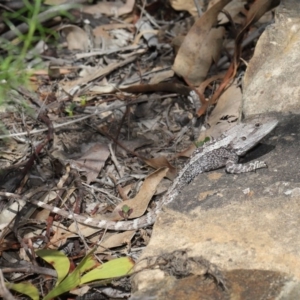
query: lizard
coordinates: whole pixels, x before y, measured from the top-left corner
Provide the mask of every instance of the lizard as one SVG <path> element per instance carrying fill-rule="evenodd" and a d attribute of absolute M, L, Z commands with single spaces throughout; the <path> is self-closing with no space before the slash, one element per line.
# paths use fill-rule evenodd
<path fill-rule="evenodd" d="M 190 158 L 174 180 L 171 186 L 159 201 L 154 209 L 146 214 L 136 219 L 120 221 L 96 220 L 92 218 L 79 215 L 45 203 L 41 201 L 30 199 L 24 199 L 35 205 L 72 220 L 85 225 L 102 229 L 123 231 L 130 230 L 136 230 L 153 224 L 165 205 L 171 202 L 178 196 L 182 189 L 192 181 L 199 174 L 224 167 L 228 173 L 236 174 L 254 171 L 258 169 L 267 167 L 264 161 L 256 161 L 245 164 L 239 164 L 238 159 L 257 144 L 277 126 L 278 122 L 275 118 L 259 117 L 247 122 L 236 124 L 217 139 L 209 141 L 194 151 Z"/>

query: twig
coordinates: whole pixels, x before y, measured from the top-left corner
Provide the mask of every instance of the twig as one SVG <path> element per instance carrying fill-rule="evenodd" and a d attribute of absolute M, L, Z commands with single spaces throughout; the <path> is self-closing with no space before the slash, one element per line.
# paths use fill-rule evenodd
<path fill-rule="evenodd" d="M 129 105 L 131 105 L 147 101 L 147 99 L 140 99 L 127 103 L 126 103 L 118 105 L 113 105 L 110 107 L 109 108 L 100 110 L 96 109 L 97 110 L 93 113 L 82 117 L 75 120 L 72 120 L 62 124 L 53 124 L 53 127 L 54 129 L 59 128 L 72 124 L 82 121 L 89 118 L 94 115 L 95 115 L 112 110 L 121 108 L 122 107 Z M 33 130 L 28 132 L 24 132 L 13 134 L 4 135 L 0 135 L 0 139 L 3 139 L 11 137 L 22 136 L 29 134 L 35 134 L 43 132 L 48 130 L 48 128 L 44 128 L 44 129 Z"/>
<path fill-rule="evenodd" d="M 37 16 L 36 22 L 41 23 L 42 23 L 49 20 L 58 15 L 63 14 L 67 11 L 74 8 L 78 8 L 78 5 L 74 5 L 73 3 L 69 4 L 56 5 L 45 11 L 41 13 Z M 20 33 L 24 33 L 28 31 L 29 27 L 28 23 L 23 23 L 17 26 L 16 26 L 14 30 L 11 30 L 5 33 L 0 37 L 7 40 L 12 40 L 17 37 Z"/>
<path fill-rule="evenodd" d="M 3 274 L 1 270 L 0 271 L 0 297 L 1 295 L 2 299 L 11 300 L 16 300 L 6 287 L 5 284 Z"/>
<path fill-rule="evenodd" d="M 109 149 L 111 154 L 111 158 L 114 163 L 116 168 L 118 172 L 120 177 L 122 178 L 124 175 L 124 174 L 120 165 L 118 161 L 112 148 L 111 142 L 109 145 Z"/>

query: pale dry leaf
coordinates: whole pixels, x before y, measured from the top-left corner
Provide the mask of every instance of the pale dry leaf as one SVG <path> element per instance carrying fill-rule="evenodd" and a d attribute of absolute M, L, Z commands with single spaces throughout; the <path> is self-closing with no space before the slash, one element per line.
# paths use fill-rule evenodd
<path fill-rule="evenodd" d="M 78 233 L 77 229 L 73 230 L 72 232 L 67 228 L 60 223 L 58 222 L 54 222 L 52 225 L 53 230 L 53 234 L 51 237 L 49 244 L 49 248 L 52 249 L 56 249 L 62 245 L 65 244 L 68 238 L 78 237 Z"/>
<path fill-rule="evenodd" d="M 240 117 L 241 108 L 242 104 L 242 93 L 240 88 L 235 83 L 230 86 L 221 96 L 215 108 L 210 116 L 207 121 L 210 126 L 210 128 L 202 132 L 196 141 L 203 141 L 207 136 L 211 139 L 216 139 L 221 136 L 221 134 L 229 129 L 236 124 Z"/>
<path fill-rule="evenodd" d="M 0 213 L 0 225 L 4 224 L 8 224 L 16 217 L 16 213 L 20 210 L 22 209 L 22 207 L 27 203 L 23 200 L 19 200 L 18 202 L 15 202 L 10 205 L 5 209 L 2 209 Z"/>
<path fill-rule="evenodd" d="M 135 151 L 135 150 L 144 146 L 153 144 L 153 141 L 147 139 L 143 137 L 139 137 L 141 138 L 137 138 L 129 140 L 122 140 L 122 142 L 121 142 L 125 149 L 121 148 L 123 147 L 118 147 L 117 149 L 117 153 L 122 155 L 125 156 L 127 155 L 127 149 L 131 151 Z"/>
<path fill-rule="evenodd" d="M 150 79 L 149 84 L 156 84 L 166 80 L 173 77 L 174 75 L 174 71 L 172 70 L 162 70 L 162 71 L 155 73 L 154 74 L 152 78 Z"/>
<path fill-rule="evenodd" d="M 93 95 L 107 94 L 112 93 L 117 90 L 117 87 L 113 84 L 98 84 L 97 82 L 97 85 L 92 86 L 89 91 L 89 92 L 95 94 Z"/>
<path fill-rule="evenodd" d="M 150 119 L 141 119 L 139 122 L 139 126 L 143 125 L 147 130 L 151 130 L 152 131 L 157 128 L 158 125 L 159 127 L 159 121 L 161 118 L 161 116 L 157 116 L 156 118 Z"/>
<path fill-rule="evenodd" d="M 268 11 L 279 5 L 280 1 L 281 0 L 259 0 L 261 1 L 256 1 L 251 5 L 249 10 L 247 14 L 247 18 L 245 24 L 246 24 L 245 27 L 249 26 L 257 21 Z"/>
<path fill-rule="evenodd" d="M 114 70 L 123 66 L 133 61 L 137 58 L 137 56 L 133 56 L 128 58 L 123 61 L 112 63 L 107 66 L 103 68 L 100 68 L 92 74 L 84 78 L 80 78 L 73 81 L 68 81 L 64 83 L 61 85 L 64 90 L 68 93 L 72 95 L 73 95 L 78 91 L 81 86 L 86 84 L 89 82 L 106 75 Z"/>
<path fill-rule="evenodd" d="M 126 232 L 116 233 L 106 233 L 106 234 L 103 240 L 95 252 L 95 254 L 102 253 L 106 251 L 111 248 L 119 247 L 129 243 L 133 237 L 136 233 L 136 231 L 124 231 Z M 97 243 L 100 237 L 96 236 L 92 238 L 89 241 Z"/>
<path fill-rule="evenodd" d="M 105 30 L 104 30 L 102 26 L 99 26 L 93 29 L 93 34 L 95 38 L 94 40 L 95 44 L 95 48 L 100 48 L 103 50 L 109 49 L 111 44 L 112 44 L 112 38 L 109 33 Z"/>
<path fill-rule="evenodd" d="M 111 2 L 103 1 L 96 3 L 98 4 L 88 6 L 84 6 L 83 11 L 90 14 L 97 15 L 101 15 L 103 14 L 109 16 L 119 16 L 130 13 L 133 9 L 134 3 L 135 5 L 135 0 L 127 0 L 125 4 L 121 1 L 109 1 Z"/>
<path fill-rule="evenodd" d="M 90 75 L 94 73 L 95 73 L 95 71 L 97 68 L 98 67 L 86 66 L 85 67 L 81 69 L 81 71 L 77 74 L 81 77 L 85 77 Z"/>
<path fill-rule="evenodd" d="M 139 37 L 137 36 L 134 41 L 133 44 L 138 44 L 141 35 L 142 36 L 143 36 L 145 40 L 146 40 L 149 47 L 156 46 L 157 46 L 158 42 L 158 38 L 157 37 L 158 31 L 153 28 L 152 24 L 148 21 L 141 18 L 136 22 L 135 26 L 139 32 Z"/>
<path fill-rule="evenodd" d="M 91 182 L 96 179 L 100 171 L 103 167 L 110 153 L 108 148 L 107 145 L 101 144 L 97 143 L 99 144 L 95 144 L 88 148 L 84 155 L 77 159 L 72 161 L 72 166 L 80 170 L 81 171 L 86 171 L 87 183 L 88 184 Z"/>
<path fill-rule="evenodd" d="M 75 237 L 79 235 L 78 234 L 77 232 L 80 232 L 81 235 L 85 237 L 88 237 L 102 230 L 102 229 L 92 227 L 74 222 L 68 227 L 68 231 L 70 231 L 66 234 L 67 238 Z M 96 217 L 93 219 L 97 220 L 99 219 L 100 222 L 100 219 L 98 218 Z M 107 219 L 105 218 L 100 218 L 103 219 Z"/>
<path fill-rule="evenodd" d="M 187 11 L 193 16 L 198 16 L 198 12 L 196 7 L 195 4 L 194 0 L 170 0 L 170 3 L 171 5 L 175 10 L 182 11 L 182 10 Z M 204 9 L 204 0 L 200 0 L 200 1 L 197 0 L 202 10 Z"/>
<path fill-rule="evenodd" d="M 242 94 L 241 89 L 237 86 L 236 81 L 222 94 L 216 106 L 206 122 L 210 125 L 209 131 L 208 129 L 205 136 L 209 136 L 215 138 L 221 135 L 225 131 L 229 129 L 234 123 L 236 121 L 239 119 L 241 110 L 242 102 Z M 199 138 L 199 140 L 202 140 L 204 136 L 202 134 Z"/>
<path fill-rule="evenodd" d="M 88 35 L 84 30 L 77 26 L 73 25 L 65 25 L 60 28 L 60 30 L 66 38 L 67 43 L 69 51 L 70 50 L 77 50 L 88 51 L 89 49 L 90 41 Z"/>
<path fill-rule="evenodd" d="M 170 164 L 170 163 L 165 156 L 159 156 L 154 158 L 148 159 L 144 159 L 144 162 L 150 166 L 155 169 L 159 169 L 164 167 L 168 168 L 168 170 L 167 177 L 172 180 L 176 177 L 177 173 L 177 171 L 175 167 Z"/>
<path fill-rule="evenodd" d="M 142 147 L 146 145 L 150 145 L 154 142 L 143 137 L 137 137 L 139 138 L 134 138 L 130 140 L 123 140 L 122 143 L 126 148 L 132 151 L 136 151 L 135 150 Z M 119 150 L 122 148 L 118 149 Z"/>
<path fill-rule="evenodd" d="M 157 186 L 166 175 L 168 170 L 167 168 L 162 168 L 157 170 L 145 178 L 145 179 L 137 195 L 133 198 L 129 200 L 124 201 L 116 206 L 110 217 L 115 220 L 119 220 L 123 219 L 120 214 L 124 205 L 125 205 L 134 211 L 129 215 L 128 219 L 138 218 L 144 214 L 148 207 L 148 205 L 152 198 L 156 190 Z"/>
<path fill-rule="evenodd" d="M 217 22 L 217 17 L 222 8 L 232 0 L 221 0 L 202 15 L 194 24 L 185 38 L 179 50 L 174 62 L 173 69 L 178 75 L 183 77 L 190 85 L 198 86 L 205 78 L 213 58 L 210 58 L 210 63 L 206 56 L 218 43 L 213 39 L 214 35 L 212 32 L 213 27 Z M 220 37 L 220 32 L 217 38 L 218 40 Z"/>
<path fill-rule="evenodd" d="M 176 154 L 176 157 L 190 157 L 195 150 L 196 149 L 196 145 L 193 143 L 191 144 L 190 144 L 188 148 Z"/>
<path fill-rule="evenodd" d="M 247 1 L 237 0 L 232 0 L 231 2 L 224 7 L 224 10 L 228 12 L 230 15 L 232 19 L 235 24 L 241 24 L 243 23 L 245 19 L 241 13 L 241 12 L 244 13 L 246 12 L 244 7 Z M 224 13 L 220 13 L 218 17 L 218 24 L 220 25 L 229 22 L 228 18 L 227 17 Z"/>
<path fill-rule="evenodd" d="M 203 60 L 210 63 L 207 66 L 209 70 L 210 67 L 212 62 L 217 63 L 220 57 L 221 52 L 223 45 L 223 39 L 225 32 L 225 28 L 223 27 L 219 27 L 217 28 L 213 28 L 207 38 L 207 44 L 210 46 L 204 49 L 203 50 Z M 204 78 L 205 80 L 206 75 L 205 76 L 201 81 L 202 82 Z"/>
<path fill-rule="evenodd" d="M 107 214 L 100 216 L 98 215 L 93 218 L 96 220 L 103 220 L 116 221 L 124 219 L 120 214 L 123 210 L 124 205 L 132 209 L 132 213 L 127 217 L 130 219 L 137 218 L 144 214 L 156 190 L 157 186 L 161 181 L 166 174 L 168 170 L 167 168 L 163 168 L 154 172 L 146 177 L 137 195 L 133 198 L 129 200 L 124 201 L 116 206 L 114 210 L 111 214 Z M 75 232 L 79 230 L 83 236 L 88 236 L 94 234 L 101 229 L 93 228 L 80 224 L 76 224 L 74 221 L 69 228 L 70 231 Z M 68 235 L 69 237 L 72 235 Z"/>
<path fill-rule="evenodd" d="M 210 125 L 208 129 L 204 131 L 202 131 L 196 141 L 204 141 L 207 136 L 210 139 L 216 139 L 221 136 L 222 133 L 226 131 L 233 126 L 239 118 L 241 109 L 242 101 L 242 93 L 240 88 L 234 82 L 221 96 L 216 106 L 206 122 Z M 190 157 L 196 148 L 195 144 L 193 142 L 188 148 L 181 152 L 177 154 L 179 156 Z"/>
<path fill-rule="evenodd" d="M 83 298 L 83 300 L 85 296 L 84 295 L 88 293 L 88 292 L 91 288 L 91 286 L 87 285 L 85 286 L 83 286 L 79 288 L 72 289 L 71 294 L 78 296 L 80 296 L 78 297 L 75 298 L 81 299 L 80 298 L 81 295 Z"/>

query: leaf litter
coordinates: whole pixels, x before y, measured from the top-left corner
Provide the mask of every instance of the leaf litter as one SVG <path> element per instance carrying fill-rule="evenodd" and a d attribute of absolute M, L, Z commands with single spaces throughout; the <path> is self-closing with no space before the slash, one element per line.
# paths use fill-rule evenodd
<path fill-rule="evenodd" d="M 50 265 L 42 264 L 43 269 L 33 268 L 38 262 L 35 250 L 52 251 L 58 250 L 73 263 L 83 263 L 90 253 L 96 254 L 100 263 L 125 256 L 136 260 L 150 239 L 152 228 L 147 228 L 132 232 L 110 232 L 67 221 L 52 213 L 26 204 L 21 198 L 37 199 L 63 208 L 71 213 L 86 214 L 96 219 L 117 220 L 137 218 L 153 208 L 171 183 L 184 161 L 180 156 L 190 156 L 197 143 L 219 136 L 239 119 L 242 96 L 240 81 L 262 29 L 272 21 L 274 7 L 279 4 L 276 0 L 251 1 L 233 0 L 191 1 L 153 1 L 115 0 L 91 4 L 82 0 L 78 6 L 64 4 L 60 1 L 46 1 L 38 19 L 54 33 L 46 38 L 41 35 L 39 43 L 32 43 L 32 48 L 26 57 L 26 68 L 19 70 L 31 78 L 28 86 L 11 86 L 6 101 L 1 107 L 0 148 L 1 268 L 7 282 L 25 282 L 25 287 L 14 286 L 24 292 L 28 283 L 28 297 L 35 299 L 37 294 L 32 283 L 41 283 Z M 112 290 L 101 288 L 103 299 L 116 295 L 128 298 L 128 283 L 109 282 Z M 23 44 L 14 30 L 3 27 L 0 37 L 17 48 Z M 80 293 L 81 272 L 77 272 L 69 287 L 63 285 L 62 290 Z M 28 28 L 24 21 L 16 23 L 16 28 L 25 35 Z M 124 261 L 122 272 L 132 265 L 132 261 Z M 93 293 L 93 286 L 88 284 L 85 293 Z M 3 8 L 9 11 L 18 10 L 8 4 Z M 1 55 L 10 55 L 4 47 Z M 36 277 L 25 280 L 32 272 Z M 26 262 L 27 268 L 21 267 L 21 261 Z M 16 194 L 9 198 L 6 193 Z M 98 279 L 97 275 L 86 278 Z M 101 273 L 101 280 L 107 275 Z M 49 293 L 51 288 L 44 286 Z"/>

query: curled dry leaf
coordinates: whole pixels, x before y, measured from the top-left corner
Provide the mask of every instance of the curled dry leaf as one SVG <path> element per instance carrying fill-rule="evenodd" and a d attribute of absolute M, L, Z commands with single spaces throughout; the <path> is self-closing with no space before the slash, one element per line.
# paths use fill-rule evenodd
<path fill-rule="evenodd" d="M 128 244 L 136 233 L 136 231 L 124 231 L 126 232 L 116 233 L 117 232 L 111 233 L 106 233 L 105 238 L 104 236 L 103 240 L 95 252 L 95 254 L 100 253 L 107 251 L 107 249 L 123 246 L 124 244 Z M 97 243 L 100 237 L 96 236 L 92 238 L 91 237 L 91 242 Z"/>
<path fill-rule="evenodd" d="M 242 103 L 242 93 L 240 88 L 239 88 L 236 83 L 230 86 L 221 96 L 219 101 L 207 121 L 209 125 L 209 129 L 201 132 L 199 137 L 197 138 L 197 142 L 204 141 L 207 137 L 211 140 L 220 137 L 222 133 L 226 131 L 233 126 L 239 117 Z M 177 157 L 183 156 L 186 157 L 190 157 L 193 152 L 196 148 L 195 144 L 193 142 L 188 148 L 179 153 L 177 153 Z"/>
<path fill-rule="evenodd" d="M 98 175 L 100 171 L 103 167 L 107 158 L 108 158 L 110 152 L 109 151 L 107 146 L 102 144 L 95 144 L 90 147 L 83 156 L 78 159 L 77 160 L 72 162 L 72 166 L 82 171 L 86 171 L 87 182 L 88 184 L 97 178 Z"/>
<path fill-rule="evenodd" d="M 279 5 L 280 1 L 281 0 L 256 0 L 251 6 L 249 12 L 247 13 L 247 17 L 244 28 L 245 27 L 247 27 L 247 28 L 252 24 L 253 24 L 261 18 L 265 13 Z"/>
<path fill-rule="evenodd" d="M 133 198 L 129 200 L 124 201 L 115 207 L 114 211 L 110 214 L 106 214 L 102 219 L 113 221 L 115 221 L 123 219 L 120 214 L 124 206 L 124 205 L 133 210 L 127 218 L 130 219 L 137 218 L 144 214 L 156 190 L 158 185 L 162 179 L 167 175 L 168 168 L 161 168 L 148 176 L 144 181 L 137 195 Z M 83 236 L 88 236 L 95 233 L 100 230 L 99 229 L 86 226 L 82 224 L 77 224 L 74 222 L 68 229 L 76 233 L 79 229 Z M 68 237 L 74 236 L 69 234 Z"/>
<path fill-rule="evenodd" d="M 123 2 L 119 1 L 109 1 L 111 2 L 103 1 L 99 2 L 94 5 L 86 6 L 83 8 L 83 12 L 95 15 L 101 15 L 103 14 L 109 16 L 119 16 L 130 13 L 133 9 L 134 3 L 135 5 L 135 0 L 127 0 L 125 4 Z"/>
<path fill-rule="evenodd" d="M 190 84 L 197 87 L 205 78 L 213 60 L 212 51 L 215 47 L 217 50 L 213 51 L 213 55 L 216 57 L 221 49 L 220 44 L 220 40 L 223 35 L 222 29 L 212 27 L 217 24 L 217 18 L 219 13 L 224 6 L 232 0 L 221 0 L 202 15 L 194 24 L 185 38 L 179 50 L 174 63 L 173 68 L 176 73 L 181 76 Z"/>
<path fill-rule="evenodd" d="M 193 0 L 170 0 L 170 3 L 172 7 L 176 10 L 182 10 L 187 11 L 193 16 L 198 16 L 198 12 L 196 7 L 195 5 L 195 1 Z M 196 0 L 198 1 L 201 8 L 204 6 L 204 1 L 202 0 L 200 1 Z"/>
<path fill-rule="evenodd" d="M 191 144 L 190 144 L 188 148 L 176 154 L 176 157 L 190 157 L 195 150 L 196 149 L 196 145 L 193 143 Z"/>
<path fill-rule="evenodd" d="M 162 156 L 158 156 L 160 157 L 157 157 L 149 159 L 143 158 L 144 162 L 155 169 L 159 169 L 165 167 L 169 168 L 168 169 L 167 177 L 172 180 L 176 177 L 177 173 L 177 172 L 176 168 L 172 166 L 169 162 L 166 157 Z"/>
<path fill-rule="evenodd" d="M 209 117 L 207 121 L 209 125 L 209 132 L 212 134 L 208 135 L 216 138 L 221 135 L 224 131 L 228 130 L 234 123 L 239 118 L 242 107 L 242 93 L 241 89 L 237 85 L 237 79 L 221 96 L 215 108 Z M 198 137 L 202 140 L 203 136 Z"/>
<path fill-rule="evenodd" d="M 246 0 L 242 1 L 243 0 L 232 0 L 232 2 L 231 2 L 224 7 L 224 11 L 228 12 L 235 24 L 242 24 L 244 21 L 244 16 L 243 16 L 245 13 L 246 12 L 244 7 L 247 2 Z M 219 25 L 222 24 L 229 22 L 228 18 L 227 18 L 226 14 L 222 13 L 220 13 L 218 17 L 218 23 Z M 211 6 L 212 2 L 210 2 L 209 7 Z"/>
<path fill-rule="evenodd" d="M 148 176 L 144 181 L 137 195 L 133 198 L 129 200 L 124 201 L 115 207 L 114 211 L 112 212 L 111 217 L 114 220 L 120 220 L 122 219 L 119 213 L 122 209 L 124 205 L 128 206 L 133 211 L 128 217 L 128 219 L 131 219 L 139 217 L 144 214 L 148 206 L 148 205 L 154 194 L 160 181 L 166 176 L 168 169 L 166 168 L 162 168 L 157 170 Z"/>
<path fill-rule="evenodd" d="M 89 49 L 90 42 L 88 34 L 82 29 L 80 27 L 73 25 L 66 25 L 62 27 L 61 26 L 60 31 L 65 35 L 69 50 L 77 50 L 88 51 Z"/>
<path fill-rule="evenodd" d="M 247 14 L 247 18 L 243 27 L 238 34 L 235 40 L 235 50 L 233 59 L 230 66 L 227 71 L 227 72 L 218 88 L 213 95 L 209 101 L 198 110 L 197 115 L 199 116 L 203 115 L 209 105 L 214 105 L 220 96 L 236 74 L 238 66 L 239 66 L 242 48 L 242 42 L 244 37 L 250 26 L 260 19 L 263 14 L 277 6 L 280 2 L 280 0 L 259 0 L 261 1 L 256 1 L 251 5 L 250 9 Z"/>

